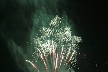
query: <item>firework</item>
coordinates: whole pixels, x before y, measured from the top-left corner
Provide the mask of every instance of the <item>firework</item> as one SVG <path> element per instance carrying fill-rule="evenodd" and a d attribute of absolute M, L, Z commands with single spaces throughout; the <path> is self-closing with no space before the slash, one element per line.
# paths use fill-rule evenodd
<path fill-rule="evenodd" d="M 70 29 L 71 29 L 69 25 L 68 24 L 62 25 L 63 24 L 63 20 L 65 19 L 58 17 L 58 15 L 53 19 L 52 18 L 51 22 L 48 27 L 44 27 L 44 26 L 39 30 L 40 32 L 40 36 L 36 36 L 36 38 L 34 38 L 34 42 L 33 40 L 35 46 L 34 47 L 35 50 L 32 56 L 33 56 L 33 60 L 32 61 L 28 60 L 25 61 L 29 62 L 36 70 L 36 71 L 43 72 L 61 72 L 61 71 L 63 72 L 62 69 L 68 67 L 69 62 L 70 63 L 74 63 L 76 62 L 76 58 L 78 46 L 78 43 L 81 42 L 81 37 L 74 36 L 73 37 L 71 33 L 72 33 Z"/>

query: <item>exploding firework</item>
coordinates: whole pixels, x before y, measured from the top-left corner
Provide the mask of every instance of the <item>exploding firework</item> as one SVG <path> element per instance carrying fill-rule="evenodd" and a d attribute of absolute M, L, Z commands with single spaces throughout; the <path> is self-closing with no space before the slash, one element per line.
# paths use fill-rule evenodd
<path fill-rule="evenodd" d="M 35 68 L 37 72 L 39 71 L 40 72 L 66 72 L 66 68 L 70 69 L 69 64 L 70 63 L 74 65 L 76 65 L 72 63 L 76 63 L 77 60 L 76 59 L 77 51 L 78 47 L 78 43 L 81 42 L 81 37 L 73 36 L 72 37 L 72 33 L 70 29 L 71 29 L 69 25 L 65 24 L 66 25 L 62 25 L 62 23 L 64 19 L 59 17 L 58 15 L 53 19 L 52 18 L 51 22 L 48 27 L 43 26 L 39 31 L 40 31 L 40 35 L 37 35 L 33 42 L 35 46 L 34 45 L 34 50 L 35 50 L 32 55 L 33 59 L 34 60 L 25 60 L 28 62 Z"/>

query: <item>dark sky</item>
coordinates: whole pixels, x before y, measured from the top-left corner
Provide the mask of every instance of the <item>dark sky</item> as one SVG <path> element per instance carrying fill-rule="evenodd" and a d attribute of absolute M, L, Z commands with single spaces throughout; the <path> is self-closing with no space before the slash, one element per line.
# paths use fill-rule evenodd
<path fill-rule="evenodd" d="M 82 37 L 83 41 L 81 45 L 81 48 L 79 49 L 80 55 L 78 55 L 78 66 L 75 68 L 76 72 L 108 72 L 108 62 L 107 41 L 107 28 L 108 20 L 107 6 L 107 2 L 96 0 L 93 1 L 89 0 L 67 0 L 68 1 L 64 4 L 66 5 L 60 4 L 61 8 L 62 7 L 61 11 L 64 10 L 65 10 L 70 20 L 73 20 L 75 27 L 76 32 L 78 32 L 77 35 Z M 31 29 L 32 25 L 32 20 L 31 18 L 34 12 L 35 12 L 34 5 L 30 5 L 28 2 L 28 5 L 22 5 L 17 2 L 19 1 L 15 1 L 9 0 L 11 1 L 5 0 L 0 0 L 0 72 L 21 72 L 12 56 L 9 51 L 6 40 L 11 39 L 11 38 L 19 45 L 23 47 L 26 45 L 27 44 L 25 44 L 28 39 L 27 35 L 29 35 L 29 30 Z M 76 69 L 79 67 L 79 70 Z M 63 7 L 64 5 L 64 9 Z M 97 64 L 97 68 L 96 66 Z"/>

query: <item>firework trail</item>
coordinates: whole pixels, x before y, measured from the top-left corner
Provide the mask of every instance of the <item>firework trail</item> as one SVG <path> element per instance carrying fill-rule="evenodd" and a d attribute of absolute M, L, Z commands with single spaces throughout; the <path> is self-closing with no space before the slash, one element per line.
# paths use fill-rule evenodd
<path fill-rule="evenodd" d="M 78 43 L 81 42 L 81 37 L 73 36 L 70 34 L 72 33 L 70 29 L 70 25 L 69 27 L 67 24 L 63 26 L 62 23 L 64 19 L 59 17 L 58 15 L 53 19 L 52 18 L 51 22 L 48 27 L 43 26 L 39 31 L 40 31 L 40 36 L 36 36 L 36 37 L 33 42 L 35 46 L 34 47 L 35 50 L 32 56 L 33 56 L 33 60 L 32 61 L 28 60 L 25 61 L 29 62 L 36 70 L 36 71 L 43 72 L 63 72 L 63 70 L 61 69 L 68 67 L 69 62 L 70 63 L 74 63 L 76 62 L 76 58 L 78 46 Z M 44 68 L 46 69 L 41 69 Z"/>

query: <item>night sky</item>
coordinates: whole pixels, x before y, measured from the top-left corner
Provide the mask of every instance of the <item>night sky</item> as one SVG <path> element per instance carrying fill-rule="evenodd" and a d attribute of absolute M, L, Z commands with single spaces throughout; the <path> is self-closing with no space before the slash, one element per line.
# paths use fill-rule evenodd
<path fill-rule="evenodd" d="M 107 28 L 108 20 L 107 6 L 107 2 L 105 2 L 98 0 L 90 1 L 92 0 L 67 0 L 65 3 L 61 2 L 59 3 L 58 8 L 60 12 L 65 11 L 70 20 L 74 22 L 76 35 L 81 36 L 83 41 L 80 45 L 80 49 L 77 51 L 81 53 L 79 54 L 78 54 L 77 58 L 78 62 L 77 66 L 74 68 L 76 72 L 108 72 L 108 62 L 107 41 Z M 26 48 L 26 43 L 29 39 L 28 40 L 28 36 L 33 25 L 32 24 L 32 17 L 36 10 L 35 5 L 34 5 L 31 3 L 29 3 L 29 0 L 24 0 L 27 1 L 27 4 L 20 3 L 21 0 L 0 0 L 0 72 L 23 72 L 17 65 L 9 50 L 9 48 L 7 44 L 7 42 L 9 39 L 13 39 L 17 45 L 22 46 L 20 47 Z"/>

